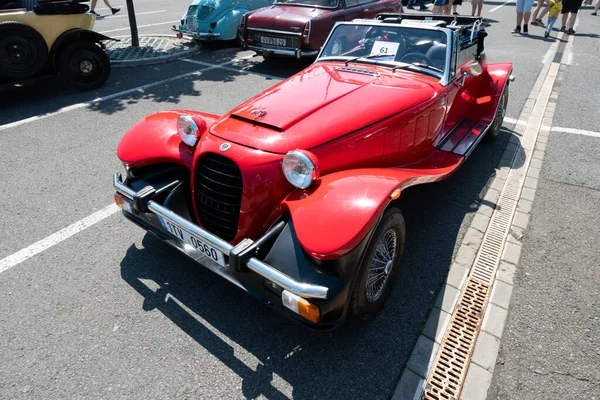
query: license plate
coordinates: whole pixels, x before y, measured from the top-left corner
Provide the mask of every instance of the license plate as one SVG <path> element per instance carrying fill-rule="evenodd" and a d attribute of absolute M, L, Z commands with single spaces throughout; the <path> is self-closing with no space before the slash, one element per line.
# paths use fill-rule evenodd
<path fill-rule="evenodd" d="M 164 228 L 181 241 L 191 246 L 200 252 L 200 253 L 224 267 L 225 265 L 224 257 L 223 253 L 204 241 L 204 240 L 181 228 L 163 217 L 158 216 L 159 220 Z"/>
<path fill-rule="evenodd" d="M 286 39 L 284 38 L 280 38 L 264 36 L 260 36 L 260 42 L 263 44 L 273 45 L 278 46 L 285 47 L 286 45 Z"/>
<path fill-rule="evenodd" d="M 197 27 L 195 17 L 188 17 L 186 23 L 187 21 L 187 30 L 192 31 L 196 31 Z"/>

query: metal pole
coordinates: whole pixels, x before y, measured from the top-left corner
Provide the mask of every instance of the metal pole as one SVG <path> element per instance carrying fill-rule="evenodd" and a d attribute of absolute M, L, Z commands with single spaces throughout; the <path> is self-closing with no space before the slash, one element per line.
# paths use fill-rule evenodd
<path fill-rule="evenodd" d="M 139 47 L 139 40 L 136 20 L 134 7 L 133 2 L 133 0 L 126 0 L 127 7 L 130 26 L 132 39 L 132 46 L 135 47 Z"/>

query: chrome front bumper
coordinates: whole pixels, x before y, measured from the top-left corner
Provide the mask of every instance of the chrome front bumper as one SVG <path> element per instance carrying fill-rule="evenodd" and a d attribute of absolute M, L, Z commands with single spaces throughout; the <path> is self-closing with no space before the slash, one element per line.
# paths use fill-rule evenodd
<path fill-rule="evenodd" d="M 188 37 L 190 37 L 194 39 L 209 39 L 220 38 L 221 34 L 220 33 L 206 32 L 194 32 L 187 30 L 182 29 L 181 27 L 179 28 L 172 27 L 171 29 L 175 32 L 177 32 Z"/>
<path fill-rule="evenodd" d="M 303 298 L 328 299 L 329 290 L 327 287 L 300 282 L 296 281 L 275 268 L 252 256 L 246 263 L 247 268 L 284 289 L 294 294 Z M 210 244 L 220 251 L 227 255 L 232 256 L 238 254 L 254 241 L 247 239 L 242 240 L 237 246 L 233 246 L 229 243 L 185 219 L 153 200 L 149 200 L 146 205 L 148 211 L 161 217 L 176 225 L 180 228 L 192 233 Z M 133 201 L 135 197 L 140 195 L 123 183 L 121 179 L 121 175 L 118 173 L 113 176 L 113 185 L 117 192 L 128 199 Z"/>
<path fill-rule="evenodd" d="M 252 50 L 258 53 L 265 53 L 265 52 L 276 55 L 280 55 L 292 57 L 299 59 L 303 57 L 313 57 L 318 54 L 318 50 L 310 51 L 302 51 L 299 49 L 288 49 L 274 48 L 270 47 L 268 48 L 249 45 L 244 42 L 244 49 Z"/>

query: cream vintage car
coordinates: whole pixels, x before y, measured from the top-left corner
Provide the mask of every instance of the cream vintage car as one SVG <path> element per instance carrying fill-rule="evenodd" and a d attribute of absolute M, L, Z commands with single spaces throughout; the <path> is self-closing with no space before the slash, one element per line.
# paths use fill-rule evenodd
<path fill-rule="evenodd" d="M 81 90 L 90 90 L 99 88 L 108 80 L 111 70 L 110 60 L 104 50 L 106 46 L 101 42 L 105 40 L 115 40 L 92 30 L 95 22 L 95 17 L 87 12 L 89 8 L 83 1 L 69 2 L 50 0 L 40 0 L 32 12 L 22 8 L 13 8 L 3 9 L 0 2 L 0 85 L 11 84 L 39 77 L 55 74 L 61 75 L 67 83 Z"/>

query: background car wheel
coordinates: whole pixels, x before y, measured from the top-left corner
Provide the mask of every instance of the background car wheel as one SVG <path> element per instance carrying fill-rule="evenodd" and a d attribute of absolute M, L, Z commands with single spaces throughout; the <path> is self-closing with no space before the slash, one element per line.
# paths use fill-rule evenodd
<path fill-rule="evenodd" d="M 396 206 L 386 210 L 371 239 L 370 243 L 365 252 L 364 258 L 362 262 L 350 301 L 350 319 L 356 322 L 362 322 L 374 319 L 385 303 L 395 282 L 399 269 L 405 241 L 405 223 L 401 212 Z"/>
<path fill-rule="evenodd" d="M 40 34 L 33 28 L 25 24 L 17 22 L 0 22 L 0 77 L 15 80 L 19 80 L 31 78 L 43 70 L 48 61 L 48 50 L 46 42 Z"/>
<path fill-rule="evenodd" d="M 485 139 L 490 141 L 495 139 L 499 134 L 503 124 L 504 118 L 506 114 L 507 102 L 508 104 L 509 89 L 508 84 L 505 88 L 499 103 L 492 125 L 488 131 Z"/>
<path fill-rule="evenodd" d="M 92 42 L 80 41 L 67 46 L 61 53 L 59 61 L 59 71 L 68 84 L 80 90 L 91 90 L 96 89 L 104 85 L 110 75 L 111 69 L 110 60 L 104 51 L 98 46 Z"/>

